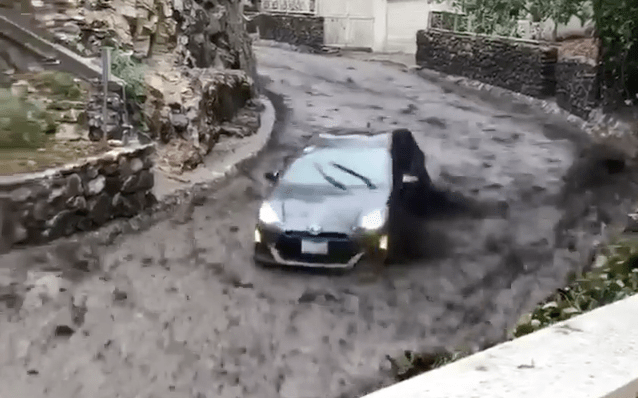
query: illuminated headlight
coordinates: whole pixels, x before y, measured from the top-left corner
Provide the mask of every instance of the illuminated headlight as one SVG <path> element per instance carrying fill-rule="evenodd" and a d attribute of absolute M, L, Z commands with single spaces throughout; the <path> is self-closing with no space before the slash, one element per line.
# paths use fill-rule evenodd
<path fill-rule="evenodd" d="M 263 203 L 259 211 L 259 220 L 265 224 L 272 224 L 279 223 L 280 219 L 278 215 L 269 203 Z"/>
<path fill-rule="evenodd" d="M 379 249 L 383 250 L 387 250 L 388 248 L 388 236 L 386 235 L 384 235 L 380 238 L 379 243 Z"/>
<path fill-rule="evenodd" d="M 373 230 L 381 228 L 385 224 L 386 218 L 386 210 L 377 209 L 373 211 L 362 217 L 360 223 L 360 227 L 367 230 Z"/>
<path fill-rule="evenodd" d="M 259 230 L 257 229 L 255 229 L 254 234 L 254 239 L 255 243 L 261 243 L 261 234 Z"/>

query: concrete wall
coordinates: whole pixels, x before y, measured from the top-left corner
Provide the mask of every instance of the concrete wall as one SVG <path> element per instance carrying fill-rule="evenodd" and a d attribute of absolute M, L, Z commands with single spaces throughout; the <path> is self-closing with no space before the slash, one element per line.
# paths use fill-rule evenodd
<path fill-rule="evenodd" d="M 134 216 L 156 202 L 152 192 L 154 177 L 151 170 L 153 163 L 154 145 L 115 149 L 98 157 L 90 158 L 83 162 L 35 174 L 0 177 L 0 250 L 6 250 L 17 244 L 37 244 L 78 232 L 92 230 L 115 218 Z"/>
<path fill-rule="evenodd" d="M 417 32 L 417 48 L 416 61 L 418 65 L 448 74 L 466 77 L 535 97 L 542 98 L 555 95 L 555 84 L 554 69 L 557 59 L 557 48 L 524 41 L 471 34 L 465 34 L 433 29 Z"/>
<path fill-rule="evenodd" d="M 374 52 L 387 51 L 387 40 L 388 18 L 388 14 L 387 10 L 388 6 L 388 0 L 372 0 L 374 4 L 374 45 L 372 49 Z"/>
<path fill-rule="evenodd" d="M 387 0 L 387 41 L 385 51 L 390 52 L 416 53 L 416 44 L 414 40 L 417 31 L 427 28 L 427 23 L 430 10 L 430 4 L 422 0 Z"/>
<path fill-rule="evenodd" d="M 635 337 L 635 331 L 638 326 L 638 295 L 637 295 L 571 319 L 497 346 L 368 395 L 363 398 L 464 398 L 468 397 L 517 398 L 557 397 L 564 398 L 635 398 L 638 394 L 638 341 Z"/>

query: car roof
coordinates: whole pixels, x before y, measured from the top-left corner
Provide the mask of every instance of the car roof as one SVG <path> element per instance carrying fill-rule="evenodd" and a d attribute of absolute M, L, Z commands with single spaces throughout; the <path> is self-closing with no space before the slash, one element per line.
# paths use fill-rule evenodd
<path fill-rule="evenodd" d="M 348 134 L 320 134 L 314 138 L 304 152 L 312 151 L 313 149 L 326 148 L 359 149 L 364 148 L 387 148 L 389 151 L 391 144 L 391 133 L 379 133 L 375 134 L 369 133 L 350 133 Z"/>

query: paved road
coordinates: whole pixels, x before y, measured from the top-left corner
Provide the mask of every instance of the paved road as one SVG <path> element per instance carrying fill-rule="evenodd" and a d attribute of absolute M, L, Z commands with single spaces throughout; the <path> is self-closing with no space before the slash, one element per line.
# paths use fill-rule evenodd
<path fill-rule="evenodd" d="M 519 313 L 560 285 L 580 253 L 558 248 L 570 244 L 577 250 L 580 240 L 565 243 L 565 227 L 574 227 L 588 205 L 605 200 L 599 183 L 613 178 L 583 171 L 591 162 L 571 168 L 578 148 L 586 145 L 564 122 L 540 116 L 527 107 L 438 86 L 397 69 L 348 59 L 330 58 L 257 47 L 260 71 L 270 77 L 269 89 L 281 94 L 288 110 L 280 121 L 271 146 L 255 165 L 194 208 L 189 221 L 182 213 L 106 250 L 97 275 L 45 294 L 55 298 L 43 306 L 32 303 L 34 292 L 26 297 L 20 319 L 0 321 L 0 396 L 59 397 L 268 397 L 301 398 L 352 397 L 391 380 L 385 355 L 408 349 L 428 350 L 438 346 L 481 345 L 500 339 Z M 364 267 L 346 276 L 256 269 L 251 262 L 253 228 L 260 199 L 269 188 L 260 175 L 278 167 L 314 134 L 337 127 L 366 128 L 369 122 L 371 128 L 406 127 L 412 129 L 427 155 L 436 184 L 476 203 L 509 202 L 509 217 L 483 215 L 440 219 L 414 229 L 425 257 L 387 269 L 377 276 Z M 593 192 L 586 197 L 577 191 L 587 183 Z M 574 186 L 563 192 L 564 179 Z"/>

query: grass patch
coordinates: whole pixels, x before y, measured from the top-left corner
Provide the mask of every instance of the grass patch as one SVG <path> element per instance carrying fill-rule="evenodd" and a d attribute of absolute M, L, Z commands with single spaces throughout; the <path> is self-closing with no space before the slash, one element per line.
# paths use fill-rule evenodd
<path fill-rule="evenodd" d="M 638 292 L 638 237 L 625 236 L 617 239 L 605 247 L 598 256 L 592 270 L 580 275 L 572 275 L 569 284 L 564 288 L 558 290 L 546 300 L 540 303 L 532 313 L 523 315 L 510 335 L 514 339 L 611 303 L 624 299 Z M 395 377 L 400 381 L 445 365 L 470 355 L 470 351 L 464 350 L 431 354 L 426 354 L 407 352 L 396 358 L 387 357 L 393 365 Z"/>
<path fill-rule="evenodd" d="M 98 145 L 100 144 L 87 141 L 65 142 L 57 142 L 54 140 L 49 140 L 42 148 L 36 149 L 27 148 L 11 149 L 6 149 L 0 148 L 0 175 L 10 175 L 15 174 L 42 171 L 54 167 L 59 167 L 69 163 L 78 161 L 84 158 L 97 155 L 106 151 Z"/>
<path fill-rule="evenodd" d="M 77 79 L 72 75 L 66 73 L 55 71 L 45 71 L 34 75 L 28 79 L 32 86 L 39 92 L 43 94 L 46 94 L 53 99 L 59 100 L 78 101 L 85 99 L 85 91 Z"/>
<path fill-rule="evenodd" d="M 28 148 L 39 148 L 43 146 L 47 140 L 47 134 L 55 131 L 56 127 L 51 114 L 43 107 L 26 99 L 13 95 L 11 91 L 7 89 L 0 89 L 0 148 L 5 149 Z"/>

